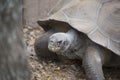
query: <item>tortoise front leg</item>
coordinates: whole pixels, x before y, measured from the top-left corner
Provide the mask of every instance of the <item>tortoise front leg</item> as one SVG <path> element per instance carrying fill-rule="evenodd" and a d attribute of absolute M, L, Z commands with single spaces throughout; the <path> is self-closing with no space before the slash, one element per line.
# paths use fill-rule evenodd
<path fill-rule="evenodd" d="M 87 80 L 105 80 L 102 68 L 101 58 L 100 57 L 99 52 L 95 46 L 89 46 L 83 58 L 83 64 L 87 78 Z"/>

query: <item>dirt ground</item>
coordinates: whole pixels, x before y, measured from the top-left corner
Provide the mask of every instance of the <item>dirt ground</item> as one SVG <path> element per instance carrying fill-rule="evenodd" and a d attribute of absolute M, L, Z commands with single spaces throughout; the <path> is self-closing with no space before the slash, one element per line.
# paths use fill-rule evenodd
<path fill-rule="evenodd" d="M 37 27 L 25 26 L 23 31 L 24 33 L 24 39 L 26 44 L 27 52 L 29 57 L 29 61 L 30 67 L 32 74 L 32 80 L 85 80 L 85 75 L 84 70 L 80 62 L 78 61 L 72 61 L 67 60 L 67 62 L 61 62 L 57 63 L 49 61 L 46 62 L 38 59 L 34 51 L 33 44 L 34 46 L 35 39 L 42 35 L 45 32 L 39 27 Z M 106 80 L 120 80 L 120 68 L 103 68 Z"/>

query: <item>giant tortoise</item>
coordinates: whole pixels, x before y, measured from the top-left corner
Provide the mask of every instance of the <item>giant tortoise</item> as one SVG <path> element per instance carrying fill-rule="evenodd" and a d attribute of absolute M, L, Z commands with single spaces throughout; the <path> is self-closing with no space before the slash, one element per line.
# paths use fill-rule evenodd
<path fill-rule="evenodd" d="M 37 21 L 39 25 L 43 27 L 43 28 L 46 32 L 44 36 L 45 38 L 41 40 L 40 40 L 42 45 L 42 42 L 46 43 L 46 46 L 42 48 L 39 49 L 40 51 L 44 48 L 44 52 L 45 50 L 50 51 L 48 52 L 46 53 L 49 55 L 49 52 L 51 53 L 57 53 L 55 54 L 66 56 L 71 59 L 82 59 L 83 65 L 87 78 L 87 80 L 105 80 L 102 68 L 102 66 L 120 66 L 120 62 L 119 64 L 120 58 L 120 0 L 60 0 L 56 6 L 51 10 L 50 15 L 51 16 L 46 19 Z M 36 53 L 39 47 L 37 44 L 38 42 L 36 40 L 35 47 Z"/>

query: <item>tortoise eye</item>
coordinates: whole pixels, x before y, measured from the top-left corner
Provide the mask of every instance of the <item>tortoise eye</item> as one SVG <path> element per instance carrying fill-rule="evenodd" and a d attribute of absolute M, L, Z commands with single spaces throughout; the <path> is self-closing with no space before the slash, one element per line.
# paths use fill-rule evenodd
<path fill-rule="evenodd" d="M 59 45 L 63 42 L 61 41 L 59 41 L 58 40 L 57 45 Z"/>

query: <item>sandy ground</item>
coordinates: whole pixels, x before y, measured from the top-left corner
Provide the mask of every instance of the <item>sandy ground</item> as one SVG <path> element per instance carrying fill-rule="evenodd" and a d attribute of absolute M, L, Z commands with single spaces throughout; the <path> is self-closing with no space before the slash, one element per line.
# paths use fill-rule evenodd
<path fill-rule="evenodd" d="M 29 61 L 30 67 L 32 74 L 32 80 L 85 80 L 85 75 L 84 70 L 80 62 L 78 61 L 74 61 L 68 60 L 65 62 L 61 62 L 57 63 L 49 61 L 46 62 L 38 59 L 34 51 L 33 44 L 34 46 L 35 39 L 42 35 L 45 32 L 39 27 L 35 27 L 25 26 L 23 31 L 24 33 L 24 38 L 26 45 L 27 50 L 29 58 Z M 103 71 L 104 69 L 104 75 L 105 73 L 106 80 L 120 80 L 120 68 L 104 68 Z"/>

